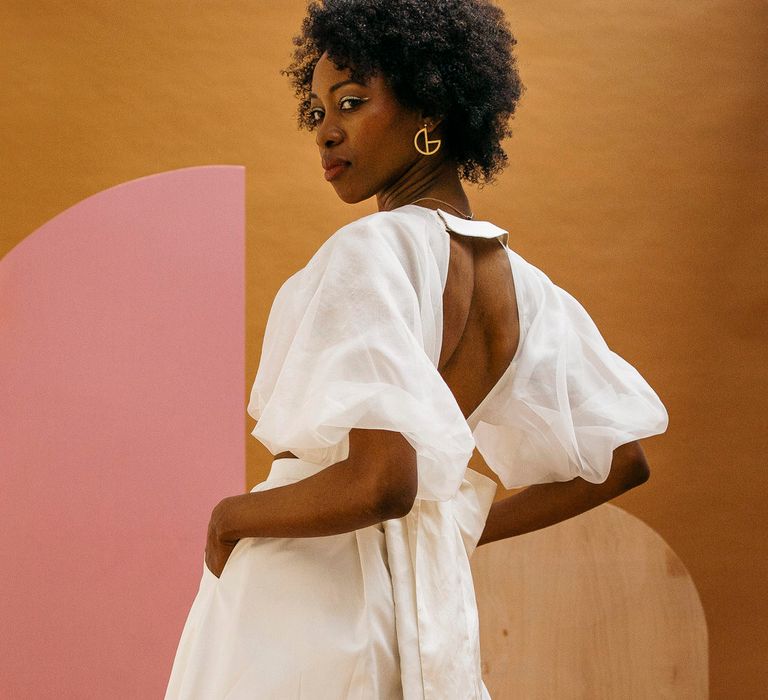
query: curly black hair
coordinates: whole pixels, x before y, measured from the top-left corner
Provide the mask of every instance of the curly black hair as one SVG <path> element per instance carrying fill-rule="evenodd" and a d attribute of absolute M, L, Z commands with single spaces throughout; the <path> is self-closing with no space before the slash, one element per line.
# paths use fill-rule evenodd
<path fill-rule="evenodd" d="M 512 133 L 509 123 L 524 89 L 512 50 L 516 42 L 501 10 L 486 0 L 312 0 L 308 5 L 300 34 L 292 39 L 295 46 L 291 64 L 281 72 L 289 77 L 299 103 L 298 126 L 312 130 L 315 126 L 309 111 L 311 85 L 314 68 L 324 51 L 339 69 L 349 68 L 355 81 L 365 81 L 370 75 L 381 74 L 401 104 L 443 119 L 445 142 L 463 180 L 483 184 L 491 182 L 509 160 L 500 142 Z"/>

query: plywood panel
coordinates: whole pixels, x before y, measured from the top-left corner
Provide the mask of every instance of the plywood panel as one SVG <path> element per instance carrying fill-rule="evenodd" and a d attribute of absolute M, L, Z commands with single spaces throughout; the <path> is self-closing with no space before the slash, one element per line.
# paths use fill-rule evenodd
<path fill-rule="evenodd" d="M 674 698 L 678 700 L 702 700 L 708 697 L 708 660 L 706 619 L 696 588 L 685 566 L 658 534 L 635 517 L 608 503 L 570 520 L 526 535 L 482 545 L 475 551 L 471 564 L 478 598 L 484 680 L 493 699 L 522 698 L 533 700 L 556 700 L 646 698 Z"/>

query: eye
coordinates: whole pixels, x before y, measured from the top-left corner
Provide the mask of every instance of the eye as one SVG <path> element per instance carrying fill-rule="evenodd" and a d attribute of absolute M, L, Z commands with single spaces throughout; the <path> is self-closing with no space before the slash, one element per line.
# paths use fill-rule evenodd
<path fill-rule="evenodd" d="M 344 96 L 339 102 L 339 106 L 342 111 L 348 111 L 355 108 L 367 100 L 365 99 L 352 96 Z M 345 104 L 349 106 L 346 109 L 344 106 Z"/>
<path fill-rule="evenodd" d="M 368 98 L 363 98 L 352 96 L 345 96 L 339 100 L 339 112 L 352 111 L 361 104 L 367 101 Z M 317 126 L 322 120 L 325 113 L 323 109 L 319 107 L 313 107 L 308 110 L 307 114 L 312 124 Z"/>

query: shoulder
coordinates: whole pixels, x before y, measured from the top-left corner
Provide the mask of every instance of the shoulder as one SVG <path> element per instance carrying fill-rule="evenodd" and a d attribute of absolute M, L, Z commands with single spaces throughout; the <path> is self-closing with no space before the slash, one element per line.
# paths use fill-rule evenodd
<path fill-rule="evenodd" d="M 376 212 L 362 217 L 343 226 L 330 236 L 322 247 L 327 249 L 324 254 L 338 261 L 343 260 L 350 264 L 360 265 L 364 269 L 373 267 L 396 266 L 405 269 L 410 277 L 427 267 L 426 263 L 432 256 L 428 223 L 420 216 L 404 211 L 395 210 Z"/>
<path fill-rule="evenodd" d="M 380 211 L 362 217 L 341 227 L 330 237 L 329 242 L 333 240 L 335 246 L 346 246 L 353 247 L 357 244 L 410 248 L 422 246 L 426 243 L 427 222 L 421 217 L 411 212 L 399 210 L 393 211 Z"/>

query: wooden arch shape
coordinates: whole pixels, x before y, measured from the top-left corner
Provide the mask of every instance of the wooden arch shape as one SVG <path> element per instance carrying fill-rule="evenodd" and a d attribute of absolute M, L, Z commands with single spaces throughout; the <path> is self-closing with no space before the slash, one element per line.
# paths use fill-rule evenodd
<path fill-rule="evenodd" d="M 484 681 L 493 699 L 513 698 L 567 700 L 578 698 L 636 698 L 669 697 L 700 700 L 708 696 L 708 637 L 705 617 L 698 593 L 685 566 L 660 535 L 640 520 L 613 504 L 604 504 L 574 518 L 532 533 L 483 545 L 474 551 L 471 562 L 479 609 Z"/>

